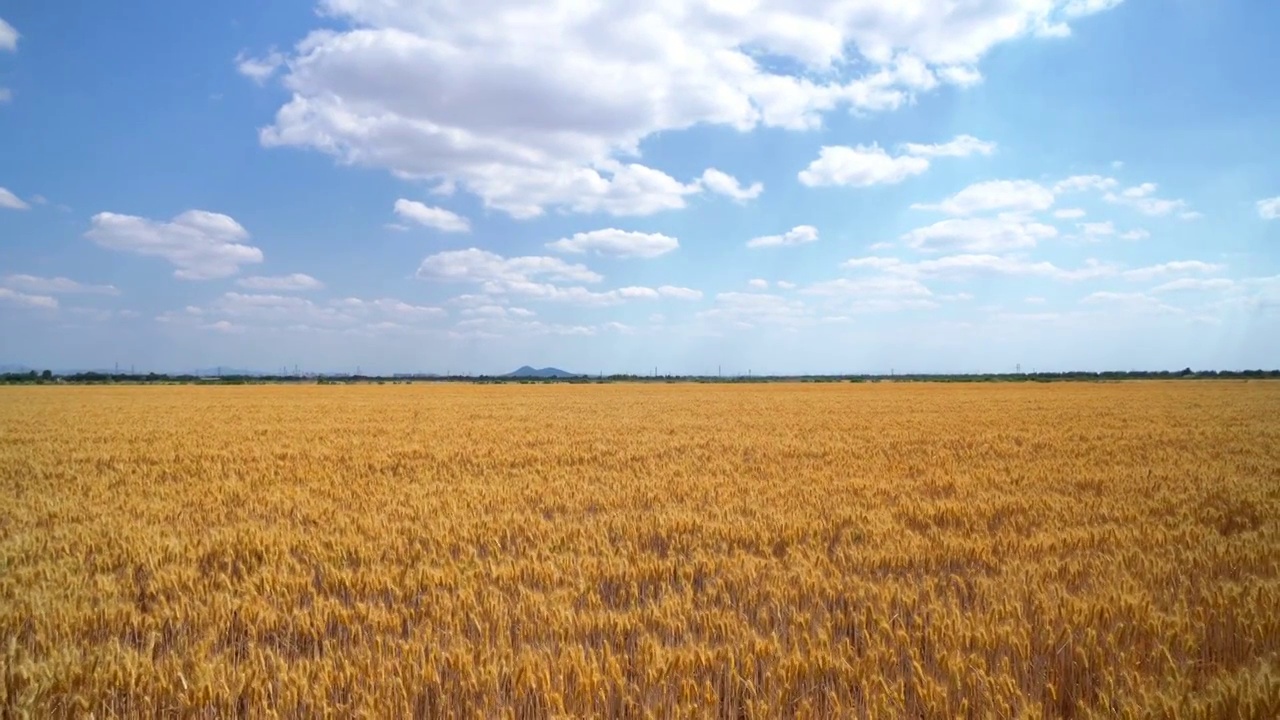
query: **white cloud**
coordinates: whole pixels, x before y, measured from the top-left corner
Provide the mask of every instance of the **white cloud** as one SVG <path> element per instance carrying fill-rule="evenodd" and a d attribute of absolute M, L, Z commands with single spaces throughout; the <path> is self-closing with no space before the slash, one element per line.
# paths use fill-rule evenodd
<path fill-rule="evenodd" d="M 1212 291 L 1229 290 L 1235 286 L 1235 282 L 1225 278 L 1183 278 L 1164 283 L 1151 290 L 1156 293 L 1190 291 Z"/>
<path fill-rule="evenodd" d="M 259 58 L 251 57 L 244 52 L 238 53 L 235 59 L 237 71 L 260 85 L 264 83 L 274 75 L 285 64 L 285 57 L 280 52 L 273 50 L 264 56 Z"/>
<path fill-rule="evenodd" d="M 410 230 L 409 226 L 399 223 L 386 223 L 382 226 L 386 229 L 395 232 L 405 232 Z"/>
<path fill-rule="evenodd" d="M 799 182 L 810 187 L 833 186 L 866 187 L 883 184 L 896 184 L 912 176 L 924 173 L 931 166 L 927 158 L 910 155 L 891 156 L 876 143 L 869 146 L 824 146 L 820 149 L 819 156 L 798 174 Z"/>
<path fill-rule="evenodd" d="M 261 328 L 303 330 L 323 329 L 345 331 L 388 330 L 430 326 L 448 314 L 442 308 L 416 305 L 393 298 L 364 299 L 352 297 L 331 300 L 322 304 L 297 296 L 276 294 L 227 292 L 207 307 L 189 306 L 183 310 L 166 312 L 155 318 L 161 323 L 215 329 L 219 322 L 238 329 Z"/>
<path fill-rule="evenodd" d="M 1129 292 L 1100 291 L 1092 293 L 1081 300 L 1081 304 L 1112 306 L 1133 312 L 1167 314 L 1182 314 L 1182 310 L 1168 305 L 1153 297 L 1143 293 Z"/>
<path fill-rule="evenodd" d="M 1226 268 L 1222 265 L 1193 260 L 1188 261 L 1175 261 L 1129 270 L 1122 273 L 1124 278 L 1134 281 L 1147 281 L 1162 277 L 1195 274 L 1212 274 L 1220 272 Z"/>
<path fill-rule="evenodd" d="M 15 274 L 0 278 L 0 285 L 17 290 L 35 293 L 60 294 L 86 294 L 119 295 L 119 291 L 114 285 L 93 285 L 85 284 L 63 277 L 46 278 L 23 274 Z"/>
<path fill-rule="evenodd" d="M 788 281 L 778 281 L 774 283 L 776 287 L 783 290 L 791 290 L 797 288 L 796 284 Z"/>
<path fill-rule="evenodd" d="M 1046 261 L 1034 262 L 1018 256 L 983 254 L 959 254 L 908 263 L 896 258 L 884 257 L 872 257 L 854 258 L 842 264 L 843 268 L 878 270 L 888 274 L 906 277 L 963 279 L 986 275 L 1028 276 L 1067 281 L 1076 281 L 1114 275 L 1119 271 L 1114 266 L 1092 259 L 1087 260 L 1083 266 L 1075 269 L 1064 269 Z"/>
<path fill-rule="evenodd" d="M 975 183 L 937 204 L 912 204 L 913 209 L 940 211 L 950 215 L 967 216 L 990 211 L 1002 211 L 1024 213 L 1045 210 L 1054 204 L 1054 193 L 1036 182 L 1025 180 L 997 180 Z"/>
<path fill-rule="evenodd" d="M 696 299 L 701 297 L 700 291 L 672 286 L 663 286 L 656 289 L 634 286 L 605 291 L 593 291 L 581 286 L 560 286 L 557 282 L 599 283 L 603 278 L 583 265 L 567 263 L 557 258 L 535 256 L 506 258 L 487 251 L 471 248 L 466 250 L 437 253 L 424 259 L 417 273 L 418 277 L 430 280 L 471 283 L 480 286 L 484 296 L 469 295 L 454 299 L 456 303 L 475 305 L 496 304 L 492 298 L 505 295 L 522 297 L 537 300 L 585 305 L 611 305 L 635 299 L 657 299 L 665 297 L 679 299 Z"/>
<path fill-rule="evenodd" d="M 769 284 L 767 280 L 757 278 L 749 280 L 747 284 L 751 288 L 757 290 L 768 290 Z"/>
<path fill-rule="evenodd" d="M 426 257 L 422 262 L 417 273 L 420 278 L 501 285 L 527 283 L 540 276 L 549 280 L 593 283 L 601 281 L 602 277 L 582 264 L 569 264 L 555 257 L 533 256 L 505 258 L 494 253 L 476 248 L 442 252 Z"/>
<path fill-rule="evenodd" d="M 971 135 L 959 135 L 949 142 L 940 144 L 926 144 L 908 143 L 904 145 L 905 152 L 909 155 L 928 158 L 945 157 L 967 157 L 975 154 L 982 155 L 991 155 L 996 149 L 996 143 L 981 140 Z"/>
<path fill-rule="evenodd" d="M 657 290 L 660 296 L 675 299 L 692 301 L 702 299 L 703 293 L 697 290 L 683 287 L 665 285 L 659 287 Z"/>
<path fill-rule="evenodd" d="M 701 183 L 707 189 L 715 193 L 726 196 L 736 201 L 741 202 L 757 198 L 763 191 L 764 187 L 761 182 L 755 182 L 744 189 L 736 178 L 715 168 L 708 168 L 702 174 Z"/>
<path fill-rule="evenodd" d="M 325 285 L 309 275 L 301 273 L 294 273 L 289 275 L 277 276 L 255 276 L 243 278 L 236 281 L 237 286 L 256 291 L 277 291 L 290 292 L 322 289 Z"/>
<path fill-rule="evenodd" d="M 1179 219 L 1186 221 L 1194 221 L 1204 218 L 1204 214 L 1198 211 L 1185 211 L 1178 214 Z"/>
<path fill-rule="evenodd" d="M 659 233 L 649 233 L 625 231 L 613 228 L 576 233 L 571 237 L 558 240 L 547 244 L 548 248 L 562 252 L 579 254 L 590 252 L 601 255 L 609 255 L 621 258 L 654 258 L 676 250 L 679 246 L 678 239 Z"/>
<path fill-rule="evenodd" d="M 57 309 L 59 304 L 56 298 L 49 296 L 27 294 L 8 288 L 0 287 L 0 303 L 22 307 L 42 309 Z"/>
<path fill-rule="evenodd" d="M 1046 299 L 1042 297 L 1038 296 L 1027 296 L 1023 301 L 1029 304 L 1042 304 L 1046 303 Z"/>
<path fill-rule="evenodd" d="M 9 103 L 12 99 L 12 92 L 9 88 L 5 87 L 0 87 L 0 104 Z"/>
<path fill-rule="evenodd" d="M 1103 221 L 1105 222 L 1079 223 L 1078 226 L 1082 233 L 1087 237 L 1093 239 L 1115 235 L 1116 231 L 1113 221 Z"/>
<path fill-rule="evenodd" d="M 1079 175 L 1069 177 L 1055 184 L 1053 189 L 1054 193 L 1059 194 L 1089 190 L 1095 190 L 1101 192 L 1112 190 L 1118 186 L 1118 182 L 1113 178 L 1096 175 Z"/>
<path fill-rule="evenodd" d="M 1108 10 L 1117 6 L 1123 2 L 1123 0 L 1068 0 L 1062 10 L 1063 16 L 1069 18 L 1076 18 Z"/>
<path fill-rule="evenodd" d="M 1087 214 L 1083 209 L 1075 208 L 1065 208 L 1054 211 L 1054 217 L 1060 219 L 1078 219 L 1083 217 Z"/>
<path fill-rule="evenodd" d="M 1262 219 L 1269 220 L 1280 219 L 1280 196 L 1257 201 L 1256 207 L 1258 214 Z"/>
<path fill-rule="evenodd" d="M 1065 0 L 968 4 L 932 2 L 927 6 L 876 2 L 736 3 L 675 0 L 654 5 L 584 5 L 573 0 L 554 0 L 535 11 L 515 0 L 440 5 L 398 0 L 322 0 L 326 29 L 312 32 L 290 52 L 283 81 L 292 96 L 261 134 L 263 144 L 314 148 L 350 163 L 387 169 L 403 177 L 452 182 L 480 196 L 486 206 L 529 218 L 554 205 L 582 212 L 642 213 L 683 206 L 683 196 L 703 189 L 642 166 L 620 174 L 607 165 L 621 156 L 637 156 L 643 140 L 655 134 L 705 125 L 747 130 L 762 126 L 810 130 L 821 125 L 823 114 L 840 109 L 873 112 L 898 108 L 945 82 L 967 86 L 981 80 L 975 66 L 993 46 L 1040 33 L 1067 20 Z M 764 63 L 763 54 L 784 61 Z"/>
<path fill-rule="evenodd" d="M 817 241 L 819 236 L 816 227 L 809 225 L 799 225 L 780 235 L 760 236 L 747 241 L 747 247 L 753 248 L 791 246 L 809 243 Z"/>
<path fill-rule="evenodd" d="M 102 211 L 91 218 L 92 227 L 85 235 L 101 247 L 146 256 L 164 258 L 176 267 L 175 277 L 188 280 L 200 280 L 226 277 L 238 273 L 241 265 L 263 262 L 261 249 L 238 242 L 249 238 L 249 233 L 230 216 L 199 210 L 189 210 L 166 222 Z"/>
<path fill-rule="evenodd" d="M 1107 192 L 1104 196 L 1104 200 L 1110 203 L 1130 207 L 1146 215 L 1153 216 L 1164 216 L 1176 212 L 1182 212 L 1183 219 L 1195 219 L 1193 213 L 1187 211 L 1186 201 L 1182 200 L 1169 200 L 1156 197 L 1157 184 L 1150 182 L 1127 188 L 1119 193 Z"/>
<path fill-rule="evenodd" d="M 803 289 L 802 293 L 812 295 L 848 297 L 885 297 L 908 298 L 928 298 L 933 296 L 932 292 L 918 280 L 904 277 L 881 276 L 876 277 L 853 279 L 843 278 L 815 283 Z"/>
<path fill-rule="evenodd" d="M 1041 240 L 1056 237 L 1058 233 L 1057 229 L 1049 225 L 1024 219 L 1013 215 L 1003 215 L 996 218 L 952 218 L 910 231 L 902 236 L 905 243 L 914 249 L 933 252 L 948 250 L 958 250 L 977 253 L 1000 252 L 1034 247 Z"/>
<path fill-rule="evenodd" d="M 403 219 L 415 222 L 421 225 L 434 228 L 447 233 L 463 233 L 471 231 L 469 220 L 446 209 L 428 206 L 422 203 L 401 198 L 394 203 L 394 212 Z"/>
<path fill-rule="evenodd" d="M 712 320 L 726 324 L 744 324 L 748 326 L 756 324 L 776 324 L 791 325 L 810 321 L 809 313 L 802 301 L 788 299 L 778 295 L 762 293 L 725 292 L 716 295 L 714 307 L 698 313 L 697 318 L 705 320 Z"/>
<path fill-rule="evenodd" d="M 29 209 L 30 205 L 23 201 L 13 193 L 4 187 L 0 187 L 0 208 L 23 210 Z"/>
<path fill-rule="evenodd" d="M 17 43 L 20 35 L 16 29 L 2 18 L 0 18 L 0 50 L 14 52 L 17 50 Z"/>
<path fill-rule="evenodd" d="M 1150 238 L 1150 233 L 1144 229 L 1135 229 L 1118 235 L 1120 239 L 1128 241 L 1138 241 Z"/>
<path fill-rule="evenodd" d="M 882 269 L 899 266 L 904 263 L 898 258 L 886 257 L 870 256 L 868 257 L 852 258 L 842 263 L 842 267 L 853 269 L 866 268 Z"/>

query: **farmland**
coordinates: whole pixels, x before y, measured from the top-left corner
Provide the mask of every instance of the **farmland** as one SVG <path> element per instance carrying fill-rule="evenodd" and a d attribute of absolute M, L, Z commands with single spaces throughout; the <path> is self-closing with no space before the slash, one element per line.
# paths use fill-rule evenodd
<path fill-rule="evenodd" d="M 1051 385 L 860 384 L 491 386 L 13 387 L 0 390 L 0 716 L 190 716 L 582 717 L 1280 717 L 1280 382 L 1174 381 Z"/>

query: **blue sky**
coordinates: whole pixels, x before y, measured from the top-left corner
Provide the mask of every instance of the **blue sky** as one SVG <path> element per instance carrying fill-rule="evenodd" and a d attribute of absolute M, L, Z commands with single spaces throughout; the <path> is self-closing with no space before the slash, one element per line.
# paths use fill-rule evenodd
<path fill-rule="evenodd" d="M 504 372 L 526 363 L 585 372 L 761 373 L 1280 367 L 1280 93 L 1273 76 L 1277 3 L 1128 0 L 740 2 L 673 0 L 639 5 L 504 1 L 322 0 L 316 3 L 11 2 L 0 6 L 0 363 L 57 368 L 126 366 L 163 371 L 219 366 L 345 371 Z"/>

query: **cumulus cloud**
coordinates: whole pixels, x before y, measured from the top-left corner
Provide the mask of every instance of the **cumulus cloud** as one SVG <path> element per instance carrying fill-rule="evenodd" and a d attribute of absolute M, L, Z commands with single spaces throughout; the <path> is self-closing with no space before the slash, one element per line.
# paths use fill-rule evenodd
<path fill-rule="evenodd" d="M 466 250 L 442 252 L 426 257 L 421 264 L 417 274 L 422 279 L 475 284 L 485 295 L 474 297 L 478 304 L 493 304 L 492 297 L 508 295 L 537 300 L 587 305 L 611 305 L 635 299 L 698 299 L 702 293 L 693 289 L 671 286 L 652 288 L 635 286 L 603 291 L 593 291 L 581 286 L 566 286 L 558 284 L 564 282 L 599 283 L 603 277 L 580 264 L 570 264 L 553 257 L 532 256 L 505 258 L 492 252 L 471 248 Z"/>
<path fill-rule="evenodd" d="M 676 250 L 679 246 L 678 239 L 659 233 L 649 233 L 625 231 L 614 228 L 609 228 L 587 232 L 579 232 L 568 238 L 563 238 L 547 244 L 548 248 L 561 252 L 580 254 L 588 252 L 601 255 L 607 255 L 623 258 L 654 258 Z"/>
<path fill-rule="evenodd" d="M 23 210 L 29 209 L 30 205 L 4 187 L 0 187 L 0 208 Z"/>
<path fill-rule="evenodd" d="M 402 219 L 410 221 L 448 233 L 464 233 L 470 231 L 470 221 L 446 209 L 428 206 L 422 203 L 401 198 L 394 203 L 394 212 Z"/>
<path fill-rule="evenodd" d="M 950 215 L 965 216 L 994 211 L 1016 212 L 1023 213 L 1045 210 L 1053 205 L 1055 197 L 1052 191 L 1035 182 L 1028 180 L 998 180 L 975 183 L 937 204 L 912 204 L 913 209 L 940 211 Z"/>
<path fill-rule="evenodd" d="M 1201 215 L 1188 210 L 1186 201 L 1179 199 L 1173 200 L 1156 197 L 1158 188 L 1157 184 L 1150 182 L 1127 188 L 1118 193 L 1108 192 L 1103 196 L 1105 201 L 1114 204 L 1130 207 L 1145 215 L 1154 216 L 1165 216 L 1175 212 L 1180 212 L 1180 218 L 1187 220 L 1197 219 Z"/>
<path fill-rule="evenodd" d="M 901 238 L 909 247 L 928 252 L 955 250 L 977 253 L 1001 252 L 1035 247 L 1039 241 L 1055 237 L 1059 234 L 1056 228 L 1015 215 L 1003 215 L 995 218 L 951 218 L 905 233 Z"/>
<path fill-rule="evenodd" d="M 307 147 L 331 154 L 344 162 L 384 168 L 404 177 L 455 181 L 494 208 L 531 217 L 551 205 L 587 212 L 651 212 L 682 204 L 682 195 L 702 190 L 701 183 L 683 183 L 649 167 L 649 183 L 607 167 L 609 161 L 636 155 L 645 138 L 705 124 L 746 131 L 762 126 L 807 130 L 821 125 L 823 114 L 840 109 L 868 112 L 890 111 L 943 84 L 970 85 L 980 80 L 976 64 L 993 47 L 1070 21 L 1066 0 L 988 3 L 930 3 L 921 7 L 867 1 L 745 4 L 675 1 L 654 6 L 626 4 L 592 5 L 556 0 L 534 12 L 515 0 L 440 5 L 397 0 L 322 0 L 326 29 L 310 33 L 286 58 L 283 82 L 292 95 L 261 134 L 263 144 Z M 785 62 L 762 62 L 762 54 Z"/>
<path fill-rule="evenodd" d="M 832 186 L 865 187 L 884 184 L 897 184 L 910 177 L 924 173 L 930 166 L 929 159 L 910 155 L 892 156 L 877 144 L 872 145 L 844 146 L 824 146 L 820 149 L 819 156 L 798 174 L 799 181 L 809 187 Z"/>
<path fill-rule="evenodd" d="M 168 221 L 156 221 L 136 216 L 105 212 L 98 213 L 91 218 L 91 228 L 85 235 L 100 247 L 138 255 L 163 258 L 176 267 L 175 277 L 188 280 L 200 280 L 220 278 L 236 274 L 243 265 L 263 262 L 263 252 L 258 248 L 241 242 L 249 237 L 248 232 L 230 216 L 201 210 L 189 210 Z"/>
<path fill-rule="evenodd" d="M 271 291 L 290 292 L 322 289 L 324 284 L 309 275 L 300 272 L 281 276 L 255 276 L 243 278 L 236 281 L 237 286 L 256 291 Z"/>
<path fill-rule="evenodd" d="M 0 278 L 0 286 L 32 293 L 61 294 L 84 294 L 119 295 L 119 291 L 115 286 L 107 284 L 103 285 L 85 284 L 63 277 L 47 278 L 24 274 L 13 274 Z"/>
<path fill-rule="evenodd" d="M 1219 291 L 1232 289 L 1235 285 L 1234 281 L 1226 278 L 1183 278 L 1167 282 L 1153 288 L 1151 292 L 1158 293 L 1193 291 Z"/>
<path fill-rule="evenodd" d="M 919 157 L 933 158 L 940 157 L 967 157 L 973 155 L 990 155 L 996 150 L 996 143 L 982 140 L 970 135 L 959 135 L 949 142 L 940 144 L 928 144 L 908 143 L 903 146 L 906 154 Z"/>
<path fill-rule="evenodd" d="M 1226 270 L 1224 265 L 1195 260 L 1174 261 L 1128 270 L 1123 273 L 1124 278 L 1134 281 L 1147 281 L 1163 277 L 1197 274 L 1213 274 Z"/>
<path fill-rule="evenodd" d="M 1258 214 L 1262 219 L 1269 220 L 1280 219 L 1280 196 L 1257 201 L 1256 207 Z"/>
<path fill-rule="evenodd" d="M 1055 184 L 1053 191 L 1060 194 L 1091 190 L 1103 192 L 1115 189 L 1118 185 L 1118 181 L 1113 178 L 1097 175 L 1079 175 L 1069 177 Z"/>
<path fill-rule="evenodd" d="M 768 290 L 769 284 L 767 280 L 757 278 L 749 280 L 747 284 L 751 288 L 755 290 Z"/>
<path fill-rule="evenodd" d="M 813 225 L 799 225 L 780 235 L 760 236 L 747 241 L 747 247 L 752 248 L 791 246 L 815 242 L 818 238 L 818 230 Z"/>
<path fill-rule="evenodd" d="M 237 71 L 241 74 L 259 84 L 263 84 L 274 75 L 285 63 L 285 56 L 278 51 L 272 50 L 267 55 L 260 57 L 252 57 L 243 51 L 236 56 L 235 60 Z"/>
<path fill-rule="evenodd" d="M 1147 230 L 1139 228 L 1121 233 L 1119 236 L 1120 239 L 1128 241 L 1138 241 L 1150 238 L 1150 234 Z"/>
<path fill-rule="evenodd" d="M 744 188 L 738 179 L 724 172 L 714 168 L 707 168 L 701 178 L 701 182 L 704 187 L 714 193 L 726 196 L 736 201 L 741 202 L 757 198 L 763 191 L 764 187 L 761 182 L 755 182 Z"/>
<path fill-rule="evenodd" d="M 1065 208 L 1054 211 L 1053 216 L 1058 219 L 1078 219 L 1084 217 L 1086 214 L 1083 209 L 1075 208 Z"/>

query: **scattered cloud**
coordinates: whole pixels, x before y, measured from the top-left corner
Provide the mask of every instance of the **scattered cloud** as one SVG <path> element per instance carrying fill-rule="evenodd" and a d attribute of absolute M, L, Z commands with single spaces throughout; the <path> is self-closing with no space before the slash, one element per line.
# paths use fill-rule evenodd
<path fill-rule="evenodd" d="M 309 275 L 301 273 L 294 273 L 289 275 L 277 276 L 255 276 L 243 278 L 236 281 L 237 286 L 256 291 L 269 291 L 290 292 L 324 289 L 324 284 Z"/>
<path fill-rule="evenodd" d="M 285 64 L 286 58 L 279 52 L 272 49 L 267 55 L 255 58 L 242 51 L 235 58 L 236 69 L 242 75 L 249 78 L 259 85 L 263 84 L 273 76 Z"/>
<path fill-rule="evenodd" d="M 85 284 L 63 277 L 47 278 L 24 274 L 14 274 L 0 278 L 0 286 L 32 293 L 59 294 L 83 294 L 120 295 L 119 289 L 112 285 L 101 285 Z"/>
<path fill-rule="evenodd" d="M 0 18 L 0 50 L 4 51 L 15 52 L 20 35 L 16 29 L 2 18 Z"/>
<path fill-rule="evenodd" d="M 1050 279 L 1066 281 L 1076 281 L 1115 275 L 1118 271 L 1116 267 L 1094 259 L 1088 259 L 1081 268 L 1069 269 L 1062 268 L 1046 261 L 1033 261 L 1013 255 L 975 254 L 959 254 L 909 263 L 893 257 L 870 257 L 854 258 L 842 264 L 843 268 L 878 270 L 888 274 L 910 277 L 958 280 L 990 275 L 1045 277 Z"/>
<path fill-rule="evenodd" d="M 1083 217 L 1087 214 L 1083 209 L 1075 208 L 1065 208 L 1054 211 L 1053 216 L 1058 219 L 1078 219 Z"/>
<path fill-rule="evenodd" d="M 59 305 L 58 300 L 51 296 L 27 294 L 5 287 L 0 287 L 0 304 L 29 308 L 42 309 L 57 309 Z"/>
<path fill-rule="evenodd" d="M 9 88 L 5 87 L 0 87 L 0 104 L 5 104 L 11 102 L 13 96 L 12 92 Z"/>
<path fill-rule="evenodd" d="M 1103 222 L 1079 223 L 1077 226 L 1086 238 L 1095 239 L 1112 236 L 1116 234 L 1116 230 L 1112 221 L 1105 221 Z"/>
<path fill-rule="evenodd" d="M 421 225 L 434 228 L 447 233 L 465 233 L 470 231 L 470 221 L 446 209 L 428 206 L 419 202 L 400 198 L 394 203 L 394 212 L 402 219 L 415 222 Z"/>
<path fill-rule="evenodd" d="M 751 239 L 746 243 L 746 247 L 753 248 L 791 246 L 811 243 L 817 241 L 819 236 L 817 228 L 810 225 L 799 225 L 780 235 L 761 236 Z"/>
<path fill-rule="evenodd" d="M 470 304 L 495 304 L 493 297 L 516 296 L 536 300 L 586 305 L 612 305 L 630 300 L 666 298 L 688 300 L 701 299 L 701 292 L 693 289 L 666 285 L 658 288 L 632 286 L 604 291 L 593 291 L 581 286 L 565 286 L 557 284 L 562 282 L 599 283 L 603 277 L 580 264 L 570 264 L 553 257 L 532 256 L 507 258 L 476 248 L 444 252 L 425 257 L 417 273 L 418 277 L 429 280 L 477 284 L 484 296 L 464 296 Z M 455 298 L 455 302 L 462 302 L 462 298 Z"/>
<path fill-rule="evenodd" d="M 1044 297 L 1036 296 L 1028 296 L 1023 300 L 1028 304 L 1042 304 L 1046 303 L 1046 299 Z"/>
<path fill-rule="evenodd" d="M 1015 214 L 989 218 L 952 218 L 910 231 L 902 236 L 902 240 L 911 248 L 922 251 L 931 252 L 954 250 L 977 253 L 1001 252 L 1035 247 L 1039 241 L 1058 236 L 1058 230 L 1052 226 L 1029 220 Z"/>
<path fill-rule="evenodd" d="M 983 141 L 969 135 L 961 135 L 946 143 L 938 144 L 907 143 L 903 145 L 903 154 L 893 156 L 877 144 L 850 146 L 835 145 L 822 147 L 817 158 L 797 175 L 801 183 L 809 187 L 830 186 L 863 187 L 896 184 L 929 170 L 931 158 L 948 157 L 966 157 L 976 154 L 988 155 L 995 151 L 995 143 Z"/>
<path fill-rule="evenodd" d="M 1188 261 L 1175 261 L 1129 270 L 1122 273 L 1123 278 L 1134 281 L 1147 281 L 1163 277 L 1196 274 L 1214 274 L 1225 270 L 1225 265 L 1209 263 L 1203 261 L 1192 260 Z"/>
<path fill-rule="evenodd" d="M 1150 233 L 1144 229 L 1135 229 L 1120 234 L 1118 238 L 1128 241 L 1139 241 L 1147 239 L 1150 237 Z"/>
<path fill-rule="evenodd" d="M 685 196 L 706 189 L 701 181 L 683 183 L 643 164 L 619 165 L 618 157 L 637 157 L 644 140 L 659 133 L 709 125 L 747 131 L 763 126 L 797 130 L 820 128 L 825 114 L 839 110 L 867 113 L 894 110 L 945 83 L 964 86 L 979 82 L 978 63 L 993 47 L 1069 23 L 1062 0 L 940 7 L 926 13 L 910 5 L 775 4 L 674 3 L 654 6 L 615 4 L 589 11 L 563 0 L 535 14 L 514 0 L 444 6 L 376 0 L 329 0 L 323 4 L 326 29 L 313 32 L 278 65 L 268 57 L 262 69 L 281 67 L 291 96 L 260 135 L 263 145 L 313 148 L 346 163 L 385 169 L 401 177 L 452 183 L 481 197 L 485 205 L 519 217 L 534 217 L 552 205 L 578 212 L 642 214 L 683 206 Z M 762 54 L 782 61 L 763 63 Z"/>
<path fill-rule="evenodd" d="M 796 284 L 788 281 L 776 281 L 775 285 L 778 289 L 787 290 L 791 290 L 796 288 L 798 286 Z"/>
<path fill-rule="evenodd" d="M 1151 292 L 1158 293 L 1192 291 L 1217 291 L 1228 290 L 1235 287 L 1236 283 L 1230 279 L 1222 278 L 1182 278 L 1164 283 L 1154 288 Z"/>
<path fill-rule="evenodd" d="M 98 213 L 91 218 L 91 229 L 84 235 L 103 248 L 140 255 L 163 258 L 176 267 L 174 277 L 187 280 L 201 280 L 221 278 L 236 274 L 243 265 L 263 262 L 263 254 L 260 249 L 240 242 L 249 238 L 248 232 L 230 216 L 201 210 L 189 210 L 168 221 L 157 221 L 135 216 L 106 212 Z"/>
<path fill-rule="evenodd" d="M 679 246 L 678 239 L 659 233 L 649 233 L 625 231 L 614 228 L 608 228 L 587 232 L 579 232 L 568 238 L 564 238 L 547 244 L 548 248 L 561 252 L 578 254 L 589 253 L 613 256 L 621 258 L 654 258 L 676 250 Z"/>
<path fill-rule="evenodd" d="M 13 193 L 4 187 L 0 187 L 0 208 L 23 210 L 29 209 L 30 205 L 22 200 Z"/>
<path fill-rule="evenodd" d="M 315 330 L 320 329 L 340 331 L 363 330 L 384 331 L 434 325 L 448 314 L 442 308 L 417 305 L 392 298 L 363 299 L 354 297 L 335 299 L 323 303 L 292 295 L 228 292 L 206 307 L 188 306 L 182 310 L 163 313 L 155 319 L 166 324 L 218 330 L 261 328 L 298 330 Z"/>
<path fill-rule="evenodd" d="M 905 154 L 921 157 L 931 158 L 942 157 L 967 157 L 973 155 L 991 155 L 996 149 L 997 145 L 993 142 L 983 141 L 971 135 L 959 135 L 949 142 L 940 144 L 926 144 L 908 143 L 904 145 Z"/>
<path fill-rule="evenodd" d="M 927 158 L 909 155 L 891 156 L 876 143 L 869 146 L 824 146 L 820 149 L 819 156 L 798 174 L 799 181 L 809 187 L 832 186 L 863 187 L 885 184 L 896 184 L 912 176 L 924 173 L 931 166 Z"/>
<path fill-rule="evenodd" d="M 716 295 L 714 307 L 697 313 L 697 318 L 740 327 L 749 327 L 757 324 L 776 325 L 790 325 L 812 321 L 810 315 L 802 301 L 788 299 L 779 295 L 763 293 L 725 292 Z"/>
<path fill-rule="evenodd" d="M 1105 305 L 1119 308 L 1127 311 L 1134 312 L 1164 314 L 1182 314 L 1182 310 L 1164 303 L 1157 298 L 1143 293 L 1134 292 L 1097 291 L 1081 299 L 1081 304 L 1092 305 Z"/>
<path fill-rule="evenodd" d="M 939 211 L 950 215 L 965 216 L 994 211 L 1025 213 L 1045 210 L 1053 205 L 1055 197 L 1052 191 L 1033 181 L 1027 180 L 996 180 L 975 183 L 937 204 L 912 204 L 913 209 Z"/>
<path fill-rule="evenodd" d="M 723 195 L 739 202 L 743 202 L 759 197 L 764 188 L 762 182 L 755 182 L 744 188 L 736 178 L 715 168 L 709 168 L 702 173 L 701 182 L 704 187 L 714 193 Z"/>
<path fill-rule="evenodd" d="M 1152 216 L 1165 216 L 1175 212 L 1181 212 L 1184 219 L 1195 219 L 1191 212 L 1187 212 L 1187 206 L 1184 200 L 1172 200 L 1155 197 L 1158 188 L 1157 184 L 1149 182 L 1127 188 L 1119 193 L 1108 192 L 1102 197 L 1105 201 L 1114 204 L 1130 207 L 1145 215 Z"/>
<path fill-rule="evenodd" d="M 1055 184 L 1053 190 L 1054 194 L 1061 194 L 1091 190 L 1102 192 L 1110 191 L 1118 187 L 1118 181 L 1113 178 L 1096 175 L 1080 175 L 1069 177 Z"/>
<path fill-rule="evenodd" d="M 1280 196 L 1257 201 L 1256 206 L 1257 212 L 1260 217 L 1265 220 L 1271 220 L 1280 219 Z"/>
<path fill-rule="evenodd" d="M 751 288 L 755 290 L 768 290 L 769 284 L 767 280 L 757 278 L 749 280 L 747 284 Z"/>

